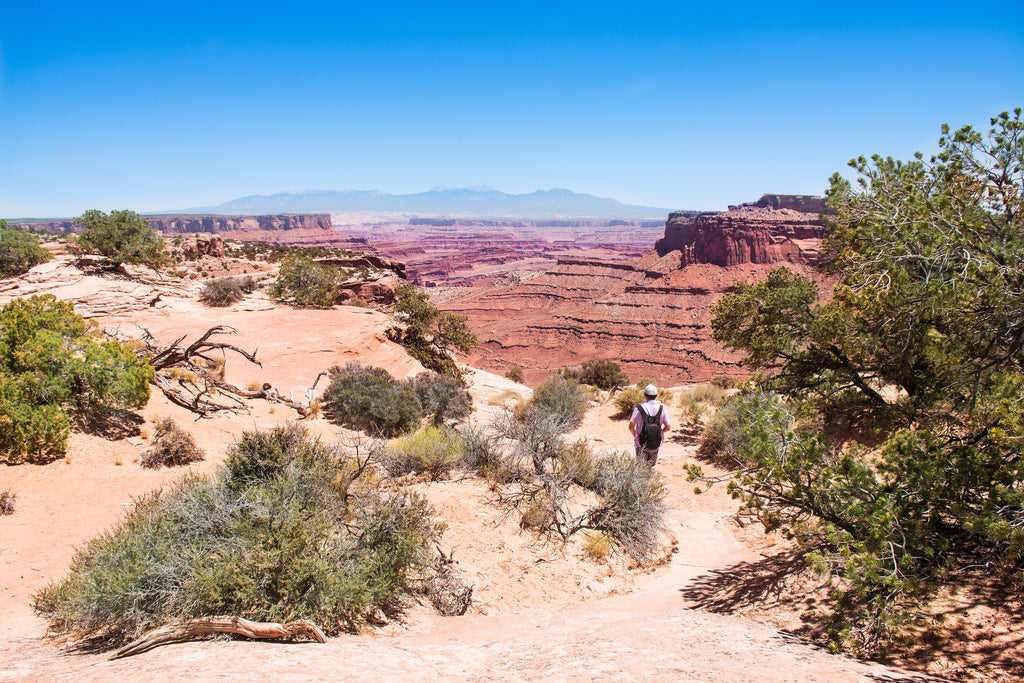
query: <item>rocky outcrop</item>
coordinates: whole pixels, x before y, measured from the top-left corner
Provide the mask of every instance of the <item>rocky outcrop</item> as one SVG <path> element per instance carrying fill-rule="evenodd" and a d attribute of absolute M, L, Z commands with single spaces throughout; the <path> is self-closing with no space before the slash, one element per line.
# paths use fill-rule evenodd
<path fill-rule="evenodd" d="M 678 251 L 681 267 L 701 263 L 728 267 L 746 263 L 769 264 L 781 262 L 800 263 L 811 263 L 817 259 L 817 246 L 825 232 L 824 224 L 817 215 L 788 209 L 777 209 L 743 206 L 719 213 L 703 213 L 697 214 L 671 213 L 665 226 L 665 236 L 656 243 L 655 248 L 659 256 Z"/>
<path fill-rule="evenodd" d="M 225 244 L 223 238 L 217 235 L 212 236 L 204 234 L 196 234 L 191 241 L 184 243 L 181 248 L 183 255 L 189 259 L 194 259 L 209 256 L 215 258 L 223 258 L 225 255 Z"/>
<path fill-rule="evenodd" d="M 318 263 L 337 267 L 348 268 L 371 268 L 379 270 L 388 270 L 392 272 L 400 278 L 406 278 L 406 264 L 389 258 L 373 255 L 361 255 L 361 256 L 341 258 L 329 258 L 317 259 Z"/>
<path fill-rule="evenodd" d="M 330 214 L 279 214 L 277 215 L 231 216 L 209 215 L 168 215 L 144 216 L 150 226 L 166 235 L 172 235 L 190 233 L 213 233 L 236 238 L 243 234 L 288 231 L 333 231 Z"/>
<path fill-rule="evenodd" d="M 501 372 L 511 364 L 523 365 L 529 382 L 539 382 L 554 371 L 593 358 L 617 360 L 634 380 L 646 375 L 662 385 L 706 380 L 717 374 L 745 375 L 740 355 L 723 348 L 710 338 L 711 306 L 737 282 L 756 283 L 781 264 L 801 274 L 817 277 L 812 268 L 824 227 L 817 214 L 785 209 L 747 206 L 720 213 L 671 213 L 656 250 L 637 260 L 625 263 L 575 257 L 561 259 L 541 276 L 513 286 L 479 289 L 441 304 L 441 308 L 465 315 L 481 342 L 468 359 L 471 365 Z"/>
<path fill-rule="evenodd" d="M 342 290 L 336 303 L 345 303 L 353 299 L 359 299 L 365 303 L 377 306 L 389 306 L 395 302 L 397 289 L 404 281 L 398 276 L 393 274 L 369 280 L 352 280 L 342 283 Z"/>

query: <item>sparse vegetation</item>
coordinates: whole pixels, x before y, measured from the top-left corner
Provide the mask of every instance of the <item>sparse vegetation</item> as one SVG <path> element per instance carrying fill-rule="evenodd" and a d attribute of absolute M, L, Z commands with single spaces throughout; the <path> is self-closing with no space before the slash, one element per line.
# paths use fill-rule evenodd
<path fill-rule="evenodd" d="M 760 511 L 768 525 L 796 531 L 811 524 L 816 548 L 807 559 L 834 579 L 832 645 L 868 655 L 884 651 L 940 587 L 958 584 L 973 566 L 1017 572 L 1024 557 L 1024 461 L 1019 454 L 1024 431 L 1024 347 L 1021 343 L 1024 264 L 1024 124 L 1020 109 L 994 117 L 987 136 L 968 126 L 955 131 L 944 125 L 938 153 L 927 162 L 920 154 L 908 163 L 878 156 L 851 160 L 858 186 L 835 174 L 828 192 L 828 235 L 821 248 L 823 270 L 838 282 L 822 303 L 815 282 L 778 268 L 758 285 L 742 285 L 714 305 L 714 338 L 746 353 L 751 368 L 773 368 L 759 383 L 784 395 L 737 404 L 743 426 L 736 450 L 745 467 L 730 486 L 747 507 Z M 856 415 L 873 433 L 873 444 L 836 446 L 820 426 L 837 413 Z"/>
<path fill-rule="evenodd" d="M 243 290 L 236 278 L 232 277 L 225 277 L 206 282 L 203 286 L 200 295 L 200 301 L 209 306 L 216 307 L 225 307 L 242 300 L 244 296 Z"/>
<path fill-rule="evenodd" d="M 0 515 L 12 515 L 16 510 L 17 494 L 9 490 L 6 490 L 0 493 Z"/>
<path fill-rule="evenodd" d="M 40 245 L 37 237 L 26 231 L 8 228 L 7 222 L 0 218 L 0 278 L 7 278 L 25 273 L 34 266 L 52 259 L 51 253 Z"/>
<path fill-rule="evenodd" d="M 89 542 L 75 554 L 68 577 L 46 587 L 32 598 L 34 608 L 58 633 L 93 638 L 112 647 L 168 622 L 222 614 L 238 615 L 251 620 L 285 622 L 303 618 L 315 621 L 328 635 L 356 627 L 371 608 L 392 606 L 431 565 L 431 546 L 441 531 L 424 499 L 413 493 L 385 492 L 365 481 L 366 462 L 344 454 L 293 426 L 266 432 L 246 432 L 229 452 L 227 462 L 214 478 L 189 476 L 165 494 L 154 493 L 138 501 L 121 524 Z"/>
<path fill-rule="evenodd" d="M 630 379 L 622 370 L 620 365 L 616 361 L 591 359 L 576 367 L 563 369 L 560 374 L 566 378 L 607 391 L 613 390 L 628 384 Z"/>
<path fill-rule="evenodd" d="M 461 462 L 466 449 L 466 443 L 456 431 L 443 427 L 429 426 L 398 438 L 386 446 L 382 453 L 381 458 L 385 468 L 391 476 L 400 476 L 411 472 L 426 473 L 432 481 L 444 478 Z"/>
<path fill-rule="evenodd" d="M 514 382 L 521 384 L 525 383 L 525 372 L 523 366 L 514 363 L 513 365 L 509 366 L 504 373 L 504 377 Z"/>
<path fill-rule="evenodd" d="M 373 435 L 393 437 L 420 427 L 423 410 L 415 391 L 410 387 L 397 381 L 385 369 L 350 363 L 343 367 L 333 366 L 328 370 L 330 382 L 321 399 L 324 405 L 325 415 L 333 422 L 350 425 Z"/>
<path fill-rule="evenodd" d="M 184 430 L 172 419 L 168 417 L 162 417 L 156 419 L 151 448 L 142 455 L 140 463 L 143 467 L 152 468 L 182 466 L 205 459 L 205 452 L 198 446 L 190 433 Z"/>
<path fill-rule="evenodd" d="M 644 393 L 644 388 L 653 381 L 643 378 L 634 386 L 628 387 L 618 392 L 613 400 L 614 404 L 618 410 L 617 416 L 621 419 L 629 418 L 635 408 L 646 401 L 647 399 Z M 657 400 L 665 404 L 670 403 L 673 398 L 673 394 L 667 390 L 659 388 L 658 393 Z"/>
<path fill-rule="evenodd" d="M 126 345 L 105 339 L 95 326 L 74 313 L 72 305 L 48 295 L 12 300 L 0 309 L 0 454 L 0 459 L 9 462 L 43 458 L 64 452 L 72 420 L 83 426 L 106 408 L 141 408 L 148 399 L 153 369 Z"/>
<path fill-rule="evenodd" d="M 97 254 L 105 257 L 116 266 L 123 263 L 144 265 L 157 269 L 170 263 L 170 257 L 164 253 L 164 241 L 154 229 L 134 211 L 122 210 L 112 211 L 109 215 L 99 210 L 90 210 L 73 220 L 84 229 L 74 237 L 69 246 L 81 254 Z"/>
<path fill-rule="evenodd" d="M 397 289 L 394 313 L 399 324 L 390 328 L 389 334 L 394 341 L 402 344 L 410 355 L 422 363 L 425 368 L 443 374 L 458 376 L 459 372 L 453 357 L 455 350 L 466 354 L 478 343 L 478 339 L 468 326 L 465 317 L 441 311 L 431 302 L 428 295 L 411 284 L 404 284 Z"/>
<path fill-rule="evenodd" d="M 430 417 L 435 426 L 463 419 L 472 413 L 472 398 L 466 388 L 459 379 L 452 376 L 429 372 L 417 376 L 407 381 L 416 394 L 426 416 Z"/>
<path fill-rule="evenodd" d="M 297 256 L 287 258 L 280 266 L 278 277 L 269 289 L 269 295 L 273 298 L 301 307 L 326 308 L 333 306 L 338 297 L 343 276 L 338 269 L 317 263 L 308 257 Z"/>
<path fill-rule="evenodd" d="M 527 411 L 535 411 L 547 416 L 565 425 L 567 430 L 573 430 L 581 424 L 586 413 L 590 399 L 587 390 L 577 382 L 558 375 L 554 375 L 538 386 L 527 406 Z"/>

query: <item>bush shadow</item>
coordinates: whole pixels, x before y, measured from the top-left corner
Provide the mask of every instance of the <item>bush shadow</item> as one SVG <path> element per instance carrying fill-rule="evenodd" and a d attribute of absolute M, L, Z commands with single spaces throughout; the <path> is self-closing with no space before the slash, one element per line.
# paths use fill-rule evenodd
<path fill-rule="evenodd" d="M 141 435 L 141 426 L 146 422 L 143 417 L 129 410 L 114 408 L 104 408 L 92 412 L 88 416 L 77 419 L 77 426 L 84 432 L 98 436 L 110 441 L 115 441 L 130 437 L 137 437 Z"/>

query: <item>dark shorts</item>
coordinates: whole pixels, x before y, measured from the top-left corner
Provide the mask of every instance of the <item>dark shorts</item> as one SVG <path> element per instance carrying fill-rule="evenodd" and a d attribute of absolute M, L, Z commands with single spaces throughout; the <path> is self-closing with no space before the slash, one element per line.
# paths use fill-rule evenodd
<path fill-rule="evenodd" d="M 652 449 L 643 447 L 636 447 L 636 457 L 647 462 L 651 467 L 655 466 L 658 458 L 659 448 Z"/>

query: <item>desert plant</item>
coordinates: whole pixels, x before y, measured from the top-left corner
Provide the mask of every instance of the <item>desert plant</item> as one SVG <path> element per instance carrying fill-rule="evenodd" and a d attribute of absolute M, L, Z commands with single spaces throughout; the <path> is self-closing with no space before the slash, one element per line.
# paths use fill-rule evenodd
<path fill-rule="evenodd" d="M 381 454 L 381 460 L 386 470 L 393 476 L 399 476 L 412 472 L 427 473 L 432 481 L 444 478 L 461 461 L 466 448 L 465 442 L 456 431 L 441 427 L 430 426 L 398 438 L 387 446 Z"/>
<path fill-rule="evenodd" d="M 5 220 L 0 219 L 0 278 L 6 278 L 25 273 L 35 265 L 46 262 L 52 259 L 50 251 L 40 246 L 37 237 L 26 231 L 15 229 L 9 229 Z"/>
<path fill-rule="evenodd" d="M 307 257 L 288 257 L 281 265 L 278 276 L 269 289 L 269 295 L 273 298 L 302 307 L 329 308 L 333 306 L 339 294 L 341 278 L 336 268 L 320 264 Z"/>
<path fill-rule="evenodd" d="M 436 427 L 448 422 L 462 420 L 472 413 L 472 398 L 460 379 L 450 375 L 428 372 L 416 376 L 407 381 L 408 386 L 412 387 L 426 415 L 430 417 Z"/>
<path fill-rule="evenodd" d="M 589 531 L 584 533 L 584 547 L 587 555 L 593 559 L 598 560 L 607 558 L 611 553 L 615 545 L 614 540 L 610 534 L 606 532 L 597 532 Z"/>
<path fill-rule="evenodd" d="M 6 490 L 0 493 L 0 515 L 10 515 L 14 513 L 16 509 L 17 494 L 9 490 Z"/>
<path fill-rule="evenodd" d="M 599 459 L 597 475 L 592 489 L 603 501 L 588 513 L 588 527 L 606 532 L 635 560 L 642 562 L 650 560 L 661 546 L 660 537 L 664 530 L 665 499 L 667 492 L 663 477 L 647 464 L 627 453 L 621 452 Z"/>
<path fill-rule="evenodd" d="M 441 531 L 424 499 L 412 493 L 385 493 L 373 487 L 361 490 L 359 497 L 346 494 L 367 467 L 293 426 L 262 433 L 247 432 L 230 451 L 227 464 L 212 478 L 189 476 L 165 494 L 155 493 L 139 500 L 120 525 L 89 542 L 75 554 L 67 578 L 47 586 L 33 597 L 33 606 L 55 631 L 114 645 L 168 622 L 226 613 L 260 621 L 314 620 L 328 634 L 355 627 L 370 608 L 391 605 L 431 563 L 430 547 Z"/>
<path fill-rule="evenodd" d="M 84 230 L 77 234 L 70 245 L 76 252 L 102 255 L 115 264 L 141 264 L 157 269 L 170 262 L 169 256 L 164 253 L 164 241 L 154 229 L 134 211 L 122 210 L 112 211 L 109 215 L 99 210 L 90 210 L 73 220 Z"/>
<path fill-rule="evenodd" d="M 358 297 L 352 297 L 347 300 L 346 304 L 350 307 L 367 308 L 368 306 L 367 302 L 362 299 Z"/>
<path fill-rule="evenodd" d="M 236 278 L 231 277 L 216 279 L 205 283 L 200 294 L 200 301 L 209 306 L 216 307 L 225 307 L 242 300 L 245 296 Z"/>
<path fill-rule="evenodd" d="M 608 391 L 624 386 L 629 383 L 629 378 L 622 370 L 620 365 L 616 361 L 591 359 L 582 364 L 574 373 L 575 377 L 566 376 L 572 379 L 576 379 L 579 383 L 593 386 Z"/>
<path fill-rule="evenodd" d="M 102 411 L 112 408 L 139 408 L 147 402 L 154 369 L 145 361 L 140 359 L 128 345 L 105 339 L 96 326 L 74 313 L 72 305 L 48 294 L 22 299 L 13 299 L 0 309 L 0 457 L 10 463 L 63 453 L 73 420 L 80 425 L 86 425 Z"/>
<path fill-rule="evenodd" d="M 644 393 L 644 389 L 652 381 L 645 378 L 638 382 L 635 386 L 627 387 L 616 393 L 613 402 L 618 410 L 616 417 L 623 419 L 630 417 L 634 409 L 641 404 L 645 402 L 647 398 Z M 664 389 L 658 389 L 658 393 L 657 400 L 666 404 L 672 400 L 674 394 Z"/>
<path fill-rule="evenodd" d="M 726 390 L 734 388 L 741 382 L 732 376 L 719 374 L 714 376 L 709 380 L 710 384 L 718 387 L 721 389 Z"/>
<path fill-rule="evenodd" d="M 175 421 L 167 416 L 156 419 L 151 448 L 145 452 L 140 460 L 142 467 L 152 468 L 180 466 L 205 459 L 205 452 L 196 443 L 191 434 L 179 427 Z"/>
<path fill-rule="evenodd" d="M 528 410 L 534 410 L 547 415 L 551 415 L 555 420 L 562 423 L 570 430 L 579 426 L 583 421 L 590 399 L 586 390 L 579 383 L 558 375 L 554 375 L 538 386 L 529 402 Z"/>
<path fill-rule="evenodd" d="M 398 324 L 390 328 L 388 333 L 392 339 L 404 346 L 409 354 L 422 363 L 425 368 L 439 373 L 458 376 L 459 372 L 453 357 L 455 350 L 467 354 L 479 341 L 466 322 L 466 317 L 439 310 L 430 300 L 428 295 L 411 284 L 404 284 L 397 288 L 394 312 Z"/>
<path fill-rule="evenodd" d="M 330 382 L 321 399 L 327 416 L 333 422 L 351 425 L 370 434 L 392 437 L 415 429 L 420 426 L 423 411 L 415 390 L 397 381 L 384 369 L 350 363 L 343 367 L 333 366 L 328 371 Z"/>
<path fill-rule="evenodd" d="M 503 376 L 512 381 L 521 384 L 525 382 L 525 372 L 523 367 L 517 364 L 513 364 L 506 369 Z"/>

